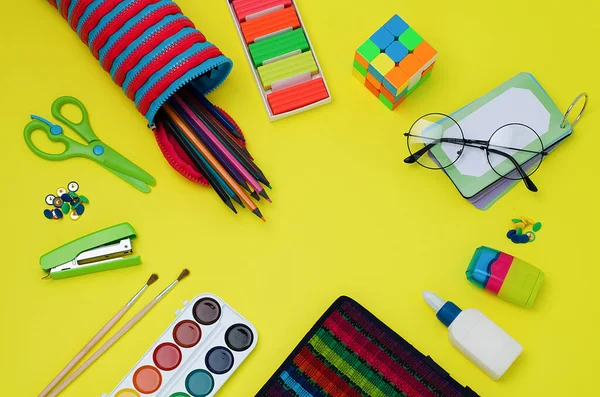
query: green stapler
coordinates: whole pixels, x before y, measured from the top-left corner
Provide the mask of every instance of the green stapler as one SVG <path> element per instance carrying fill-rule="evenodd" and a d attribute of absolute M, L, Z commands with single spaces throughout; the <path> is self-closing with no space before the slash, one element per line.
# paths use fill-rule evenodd
<path fill-rule="evenodd" d="M 135 229 L 128 223 L 122 223 L 90 234 L 66 244 L 43 255 L 40 259 L 40 264 L 43 270 L 53 279 L 60 279 L 97 272 L 133 266 L 141 264 L 141 256 L 133 256 L 132 241 L 136 236 Z"/>

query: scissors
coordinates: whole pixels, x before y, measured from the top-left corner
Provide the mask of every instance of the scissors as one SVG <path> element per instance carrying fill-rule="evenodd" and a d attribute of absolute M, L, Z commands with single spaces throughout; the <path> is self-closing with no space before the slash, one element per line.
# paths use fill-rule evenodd
<path fill-rule="evenodd" d="M 39 116 L 31 115 L 32 120 L 27 125 L 24 130 L 24 138 L 30 149 L 38 156 L 47 160 L 57 161 L 75 157 L 84 157 L 95 161 L 105 168 L 137 189 L 148 194 L 151 190 L 150 186 L 155 186 L 156 182 L 152 176 L 117 152 L 98 138 L 90 126 L 88 113 L 82 102 L 73 97 L 63 96 L 54 101 L 51 108 L 51 112 L 54 118 L 68 126 L 86 141 L 87 145 L 82 144 L 70 138 L 63 134 L 63 128 Z M 53 154 L 40 150 L 32 141 L 32 133 L 37 130 L 44 131 L 51 141 L 59 142 L 65 145 L 65 150 L 61 153 Z M 82 120 L 78 123 L 71 121 L 62 114 L 62 109 L 67 103 L 78 107 L 82 114 Z"/>

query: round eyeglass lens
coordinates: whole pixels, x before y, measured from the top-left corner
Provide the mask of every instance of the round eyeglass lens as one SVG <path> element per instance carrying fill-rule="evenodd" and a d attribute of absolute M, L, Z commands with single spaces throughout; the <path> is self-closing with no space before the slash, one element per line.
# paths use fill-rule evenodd
<path fill-rule="evenodd" d="M 532 175 L 540 167 L 544 150 L 543 143 L 539 135 L 530 127 L 526 125 L 518 123 L 511 123 L 498 128 L 491 136 L 486 150 L 488 162 L 492 169 L 501 177 L 512 180 L 517 180 L 522 179 L 522 175 L 517 169 L 517 163 L 526 175 Z"/>
<path fill-rule="evenodd" d="M 448 167 L 456 162 L 461 155 L 465 147 L 463 131 L 460 126 L 454 119 L 447 115 L 440 113 L 430 113 L 419 118 L 411 127 L 407 137 L 407 143 L 410 156 L 404 161 L 410 163 L 417 163 L 425 168 L 434 169 L 442 169 Z"/>

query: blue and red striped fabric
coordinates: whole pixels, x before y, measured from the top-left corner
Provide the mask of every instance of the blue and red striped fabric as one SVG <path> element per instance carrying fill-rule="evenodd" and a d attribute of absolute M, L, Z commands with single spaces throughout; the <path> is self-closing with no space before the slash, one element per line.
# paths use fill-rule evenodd
<path fill-rule="evenodd" d="M 429 357 L 426 357 L 355 301 L 347 297 L 340 297 L 327 311 L 314 326 L 272 377 L 258 393 L 255 397 L 366 397 L 474 397 L 479 396 L 468 387 L 463 387 Z"/>
<path fill-rule="evenodd" d="M 187 84 L 192 84 L 205 94 L 211 92 L 225 80 L 232 68 L 232 61 L 226 57 L 212 44 L 206 41 L 205 37 L 171 0 L 48 0 L 59 12 L 90 50 L 113 79 L 134 102 L 138 110 L 152 123 L 161 106 L 176 92 Z"/>

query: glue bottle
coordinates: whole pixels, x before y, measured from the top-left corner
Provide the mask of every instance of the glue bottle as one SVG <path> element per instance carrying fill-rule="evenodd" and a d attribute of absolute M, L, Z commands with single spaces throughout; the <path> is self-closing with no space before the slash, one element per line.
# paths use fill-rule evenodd
<path fill-rule="evenodd" d="M 474 363 L 490 377 L 494 380 L 498 380 L 508 369 L 521 353 L 523 349 L 521 345 L 508 334 L 478 310 L 470 308 L 463 311 L 452 302 L 443 300 L 433 292 L 423 291 L 423 296 L 428 305 L 436 311 L 436 317 L 448 327 L 450 343 Z"/>

